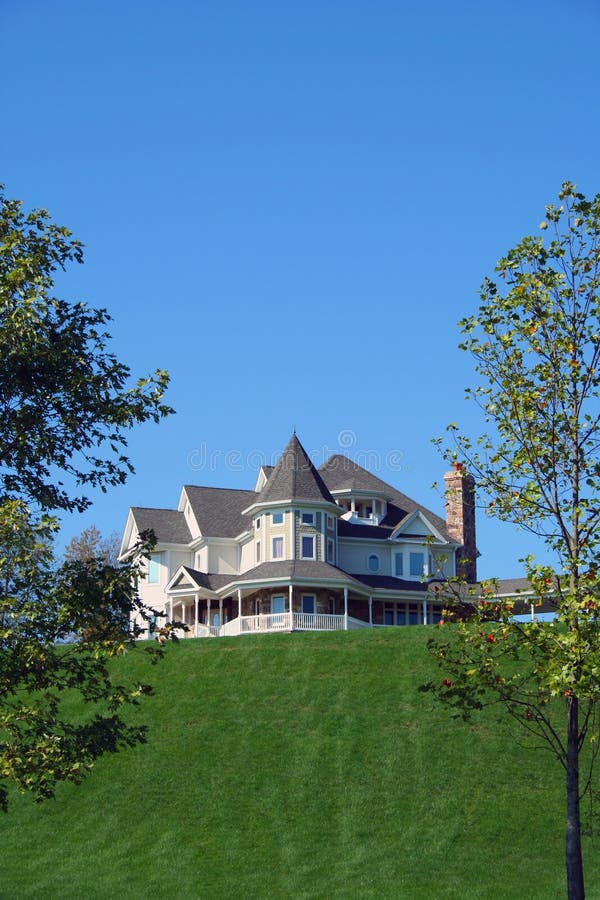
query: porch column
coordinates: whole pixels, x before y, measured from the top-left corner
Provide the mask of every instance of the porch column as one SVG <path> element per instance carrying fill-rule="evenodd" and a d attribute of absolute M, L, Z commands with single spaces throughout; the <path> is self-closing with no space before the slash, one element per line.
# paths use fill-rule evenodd
<path fill-rule="evenodd" d="M 372 628 L 373 623 L 372 616 L 372 596 L 369 596 L 368 600 L 369 610 L 369 624 Z"/>
<path fill-rule="evenodd" d="M 238 588 L 237 594 L 238 596 L 238 616 L 241 621 L 242 614 L 242 593 L 241 588 Z M 240 623 L 240 628 L 241 626 L 241 622 Z"/>
<path fill-rule="evenodd" d="M 211 600 L 209 596 L 207 599 L 207 624 L 210 628 L 210 620 L 211 604 Z"/>
<path fill-rule="evenodd" d="M 195 627 L 194 634 L 197 639 L 198 635 L 198 592 L 196 592 L 194 596 L 194 617 Z"/>
<path fill-rule="evenodd" d="M 290 626 L 290 630 L 293 626 L 293 588 L 291 582 L 288 588 L 289 602 Z"/>
<path fill-rule="evenodd" d="M 348 630 L 348 588 L 344 586 L 344 630 Z"/>
<path fill-rule="evenodd" d="M 219 597 L 219 627 L 221 627 L 223 623 L 223 599 Z"/>
<path fill-rule="evenodd" d="M 426 598 L 422 601 L 423 623 L 424 625 L 428 624 L 427 621 L 427 602 Z"/>

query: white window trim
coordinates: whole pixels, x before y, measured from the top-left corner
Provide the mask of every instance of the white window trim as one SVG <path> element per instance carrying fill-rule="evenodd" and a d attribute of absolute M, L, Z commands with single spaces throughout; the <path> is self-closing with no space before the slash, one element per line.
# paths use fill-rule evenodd
<path fill-rule="evenodd" d="M 300 525 L 310 526 L 314 527 L 316 519 L 314 511 L 301 511 L 300 518 Z M 304 521 L 304 516 L 310 516 L 312 521 Z"/>
<path fill-rule="evenodd" d="M 277 535 L 271 537 L 271 560 L 274 561 L 282 560 L 286 558 L 285 551 L 286 553 L 285 542 L 285 535 Z M 282 549 L 282 555 L 276 557 L 274 554 L 274 541 L 281 541 Z"/>
<path fill-rule="evenodd" d="M 335 529 L 335 524 L 334 517 L 328 514 L 327 513 L 326 520 L 326 528 L 332 531 Z"/>
<path fill-rule="evenodd" d="M 286 611 L 286 598 L 285 594 L 272 594 L 270 598 L 270 611 L 272 615 L 283 615 Z M 283 601 L 282 606 L 283 607 L 281 611 L 273 611 L 273 601 L 276 599 L 280 599 Z"/>
<path fill-rule="evenodd" d="M 162 557 L 161 553 L 151 553 L 148 560 L 147 583 L 150 585 L 157 585 L 161 583 L 161 575 Z M 150 564 L 153 560 L 156 566 L 156 578 L 150 579 Z"/>
<path fill-rule="evenodd" d="M 285 523 L 285 514 L 281 511 L 282 512 L 271 513 L 271 527 L 283 527 Z M 280 522 L 274 522 L 274 515 L 279 515 L 282 517 Z"/>
<path fill-rule="evenodd" d="M 335 564 L 335 541 L 331 538 L 327 538 L 327 562 L 331 564 Z M 331 548 L 331 554 L 329 553 Z"/>

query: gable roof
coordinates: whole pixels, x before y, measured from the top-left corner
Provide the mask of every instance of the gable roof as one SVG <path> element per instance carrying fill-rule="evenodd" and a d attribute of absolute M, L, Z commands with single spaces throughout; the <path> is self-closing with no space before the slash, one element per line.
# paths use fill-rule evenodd
<path fill-rule="evenodd" d="M 251 518 L 241 512 L 256 499 L 256 493 L 252 490 L 233 489 L 185 485 L 184 488 L 202 535 L 209 537 L 227 537 L 234 538 L 251 526 Z"/>
<path fill-rule="evenodd" d="M 138 532 L 153 530 L 157 542 L 183 544 L 188 544 L 192 538 L 183 513 L 172 509 L 166 509 L 139 507 L 132 507 L 131 510 Z"/>
<path fill-rule="evenodd" d="M 344 536 L 371 537 L 389 537 L 390 531 L 395 529 L 402 521 L 417 511 L 421 512 L 445 540 L 452 541 L 448 533 L 445 521 L 438 515 L 410 498 L 342 454 L 335 454 L 327 459 L 318 469 L 329 490 L 334 492 L 343 490 L 370 491 L 384 494 L 387 500 L 387 510 L 385 518 L 376 526 L 362 525 L 340 520 L 338 524 L 338 533 Z"/>
<path fill-rule="evenodd" d="M 325 482 L 309 458 L 305 450 L 294 432 L 276 465 L 267 482 L 254 500 L 259 504 L 273 502 L 291 500 L 319 501 L 334 504 L 335 502 Z"/>

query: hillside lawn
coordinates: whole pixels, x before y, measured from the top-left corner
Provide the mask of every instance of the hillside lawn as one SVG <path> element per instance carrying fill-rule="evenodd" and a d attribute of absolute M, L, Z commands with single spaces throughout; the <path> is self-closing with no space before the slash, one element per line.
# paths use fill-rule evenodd
<path fill-rule="evenodd" d="M 410 627 L 327 634 L 296 634 L 185 641 L 168 649 L 166 659 L 153 669 L 137 651 L 117 662 L 125 677 L 153 680 L 157 690 L 132 715 L 150 726 L 148 744 L 104 758 L 82 786 L 61 786 L 56 799 L 37 807 L 29 797 L 11 795 L 11 811 L 0 818 L 1 844 L 0 898 L 21 898 L 428 898 L 548 899 L 564 897 L 564 827 L 562 770 L 548 752 L 526 749 L 524 736 L 508 721 L 499 727 L 494 714 L 484 713 L 466 725 L 417 688 L 440 673 L 425 647 L 431 628 Z M 584 848 L 588 897 L 600 897 L 599 837 L 585 837 Z"/>

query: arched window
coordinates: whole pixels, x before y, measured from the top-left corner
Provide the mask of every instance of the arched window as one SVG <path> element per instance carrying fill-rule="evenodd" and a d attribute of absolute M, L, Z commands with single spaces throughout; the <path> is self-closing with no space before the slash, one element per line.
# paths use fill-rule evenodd
<path fill-rule="evenodd" d="M 373 572 L 377 572 L 379 569 L 379 557 L 375 554 L 371 554 L 368 558 L 368 565 L 369 571 Z"/>

